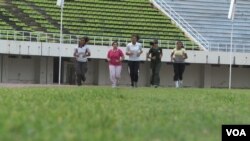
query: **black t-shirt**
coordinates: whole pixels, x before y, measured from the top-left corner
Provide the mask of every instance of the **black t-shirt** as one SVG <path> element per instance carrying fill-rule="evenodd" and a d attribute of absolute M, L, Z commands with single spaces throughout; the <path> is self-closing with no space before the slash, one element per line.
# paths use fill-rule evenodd
<path fill-rule="evenodd" d="M 162 49 L 158 47 L 156 48 L 150 48 L 149 53 L 150 55 L 151 53 L 151 57 L 156 57 L 156 59 L 151 59 L 151 62 L 161 62 Z"/>

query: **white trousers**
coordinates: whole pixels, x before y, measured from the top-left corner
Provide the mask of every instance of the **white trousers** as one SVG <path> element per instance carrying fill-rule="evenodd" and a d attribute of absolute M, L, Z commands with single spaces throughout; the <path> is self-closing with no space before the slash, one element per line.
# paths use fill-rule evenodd
<path fill-rule="evenodd" d="M 120 65 L 114 66 L 116 65 L 109 65 L 110 76 L 110 80 L 111 80 L 113 86 L 116 86 L 117 85 L 117 81 L 121 78 L 120 77 L 122 66 Z"/>

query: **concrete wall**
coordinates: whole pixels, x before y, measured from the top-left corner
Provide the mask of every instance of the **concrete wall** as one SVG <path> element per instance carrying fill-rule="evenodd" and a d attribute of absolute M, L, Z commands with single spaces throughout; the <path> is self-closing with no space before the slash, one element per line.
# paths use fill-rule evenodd
<path fill-rule="evenodd" d="M 49 84 L 53 83 L 53 58 L 51 57 L 46 57 L 30 56 L 10 55 L 2 55 L 4 54 L 0 55 L 0 64 L 1 68 L 0 67 L 1 81 L 3 83 L 32 83 Z M 3 65 L 1 65 L 2 62 Z"/>
<path fill-rule="evenodd" d="M 3 70 L 2 72 L 3 68 L 3 56 L 4 55 L 0 54 L 0 82 L 4 81 L 3 80 Z"/>
<path fill-rule="evenodd" d="M 0 52 L 0 53 L 5 54 L 27 55 L 38 56 L 46 56 L 57 57 L 61 55 L 63 57 L 72 57 L 74 49 L 77 45 L 71 44 L 63 44 L 61 48 L 60 49 L 60 44 L 56 43 L 46 43 L 34 42 L 14 41 L 0 40 L 1 47 Z M 223 65 L 228 64 L 230 63 L 229 58 L 229 53 L 227 52 L 219 52 L 197 51 L 187 51 L 189 57 L 186 61 L 189 63 L 202 64 L 219 64 Z M 106 46 L 98 46 L 92 45 L 91 44 L 90 49 L 92 53 L 91 58 L 96 59 L 105 59 L 107 54 L 107 51 L 112 47 Z M 250 53 L 233 53 L 233 58 L 232 63 L 236 65 L 250 65 Z M 163 49 L 163 56 L 162 61 L 165 62 L 169 62 L 170 58 L 171 50 L 167 49 Z M 145 60 L 146 52 L 150 49 L 146 48 L 143 48 L 143 53 L 141 59 L 143 61 Z M 125 49 L 123 46 L 122 50 L 125 51 Z M 125 59 L 129 58 L 127 57 L 127 55 Z"/>
<path fill-rule="evenodd" d="M 220 66 L 212 66 L 211 73 L 211 87 L 227 87 L 229 82 L 229 76 L 228 78 L 229 70 L 229 66 L 222 65 Z M 250 76 L 249 71 L 250 73 L 250 68 L 243 68 L 242 66 L 238 66 L 240 67 L 232 68 L 232 87 L 240 88 L 238 87 L 245 88 L 250 88 Z"/>
<path fill-rule="evenodd" d="M 204 87 L 208 88 L 213 87 L 228 87 L 229 67 L 228 65 L 224 65 L 216 66 L 200 64 L 190 64 L 186 66 L 185 72 L 183 77 L 184 81 L 184 86 L 187 87 Z M 241 66 L 237 68 L 233 68 L 232 73 L 232 87 L 235 88 L 250 88 L 250 68 L 244 68 Z M 172 87 L 174 86 L 173 79 L 173 68 L 172 64 L 168 64 L 164 63 L 163 62 L 160 74 L 161 81 L 161 85 L 165 87 Z M 140 70 L 140 74 L 139 83 L 144 86 L 149 85 L 150 75 L 149 63 L 143 63 L 145 64 L 141 64 Z M 126 78 L 130 77 L 127 75 L 123 75 L 125 78 L 128 83 L 130 81 Z"/>
<path fill-rule="evenodd" d="M 52 84 L 53 82 L 53 57 L 39 57 L 38 61 L 37 65 L 38 63 L 38 67 L 36 68 L 40 68 L 38 70 L 38 83 L 43 84 Z"/>
<path fill-rule="evenodd" d="M 229 65 L 222 65 L 198 64 L 187 64 L 185 71 L 183 78 L 184 78 L 184 86 L 187 87 L 205 88 L 218 87 L 228 87 L 228 79 L 229 71 L 228 73 Z M 93 60 L 87 63 L 89 68 L 86 77 L 87 77 L 86 84 L 97 85 L 110 85 L 111 83 L 109 79 L 109 75 L 108 64 L 105 60 Z M 244 68 L 241 66 L 237 68 L 233 68 L 232 87 L 235 88 L 250 88 L 250 83 L 249 76 L 250 68 Z M 174 73 L 173 72 L 173 68 L 172 64 L 166 63 L 162 63 L 160 74 L 161 82 L 161 86 L 166 87 L 174 87 L 173 77 Z M 150 62 L 144 62 L 140 64 L 139 76 L 139 80 L 138 85 L 141 86 L 149 86 L 149 82 L 151 73 L 150 68 Z M 120 85 L 125 86 L 130 86 L 130 79 L 128 71 L 128 67 L 127 63 L 123 63 L 121 76 Z M 69 82 L 64 81 L 66 85 Z"/>
<path fill-rule="evenodd" d="M 18 56 L 14 55 L 10 56 L 5 55 L 3 58 L 4 60 L 4 67 L 3 69 L 4 73 L 3 77 L 4 77 L 3 82 L 18 83 L 35 83 L 35 70 L 34 72 L 35 66 L 35 59 L 31 57 L 31 58 L 23 56 Z"/>
<path fill-rule="evenodd" d="M 23 56 L 17 56 L 17 58 L 10 57 L 9 55 L 0 55 L 0 64 L 3 63 L 3 65 L 0 65 L 1 83 L 28 83 L 53 84 L 53 57 L 39 57 L 33 56 L 29 59 L 23 58 Z M 196 64 L 187 64 L 184 75 L 184 87 L 195 87 L 199 88 L 204 87 L 208 88 L 213 87 L 228 87 L 228 74 L 229 66 L 227 65 Z M 87 79 L 85 83 L 91 85 L 110 85 L 109 75 L 108 64 L 105 60 L 101 59 L 92 59 L 88 63 L 88 71 L 86 75 Z M 241 66 L 233 68 L 232 73 L 232 88 L 250 88 L 250 68 Z M 162 63 L 160 74 L 161 82 L 161 86 L 166 87 L 174 87 L 173 78 L 173 68 L 172 64 L 166 63 Z M 150 62 L 142 62 L 140 65 L 139 79 L 138 86 L 149 86 L 149 82 L 151 73 L 150 68 Z M 69 77 L 74 77 L 74 72 L 73 74 L 68 72 L 69 68 L 74 68 L 74 64 L 69 61 L 63 61 L 63 84 L 69 84 Z M 128 71 L 128 66 L 126 62 L 124 62 L 123 65 L 121 78 L 120 83 L 123 86 L 130 86 L 130 79 Z"/>
<path fill-rule="evenodd" d="M 1 45 L 3 45 L 0 50 L 0 73 L 1 83 L 34 83 L 49 84 L 53 83 L 53 71 L 58 68 L 53 68 L 54 58 L 56 56 L 58 57 L 60 53 L 59 44 L 27 42 L 9 41 L 0 40 Z M 229 65 L 229 53 L 223 52 L 188 51 L 187 52 L 189 58 L 185 61 L 190 64 L 186 66 L 186 70 L 184 74 L 184 86 L 189 87 L 204 87 L 208 88 L 213 87 L 228 87 Z M 110 47 L 104 46 L 90 46 L 92 54 L 91 59 L 88 64 L 88 68 L 86 84 L 103 85 L 110 85 L 108 65 L 105 60 L 106 54 Z M 250 88 L 250 68 L 246 68 L 250 65 L 250 54 L 246 53 L 233 53 L 233 64 L 239 66 L 232 69 L 232 87 L 239 88 Z M 173 69 L 172 64 L 169 64 L 171 50 L 163 49 L 163 61 L 160 74 L 161 78 L 161 85 L 165 87 L 170 87 L 174 86 L 173 79 Z M 149 62 L 145 62 L 145 55 L 148 49 L 144 49 L 141 59 L 144 62 L 140 64 L 140 71 L 139 86 L 148 86 L 150 78 L 150 66 Z M 75 65 L 70 61 L 63 61 L 62 66 L 62 76 L 63 83 L 67 84 L 74 74 L 69 70 Z M 130 80 L 128 72 L 127 64 L 123 63 L 122 77 L 120 83 L 125 86 L 130 86 Z M 64 45 L 61 49 L 61 53 L 62 57 L 67 58 L 72 57 L 73 49 L 76 45 Z M 32 58 L 26 58 L 22 55 L 28 55 Z M 125 51 L 125 48 L 120 48 L 124 51 Z M 11 55 L 17 56 L 15 58 Z"/>

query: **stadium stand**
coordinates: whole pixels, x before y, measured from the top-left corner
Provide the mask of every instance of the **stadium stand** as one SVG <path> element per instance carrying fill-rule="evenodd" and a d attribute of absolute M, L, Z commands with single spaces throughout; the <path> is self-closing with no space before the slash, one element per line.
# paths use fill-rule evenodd
<path fill-rule="evenodd" d="M 231 32 L 232 23 L 227 17 L 228 12 L 230 4 L 230 0 L 172 0 L 155 0 L 158 4 L 164 7 L 164 3 L 166 3 L 171 7 L 179 14 L 193 27 L 210 42 L 210 47 L 217 49 L 220 48 L 220 50 L 229 51 L 230 46 Z M 233 40 L 235 51 L 244 51 L 244 48 L 250 48 L 250 29 L 249 14 L 250 0 L 239 0 L 237 2 L 236 15 L 235 13 L 234 25 Z"/>
<path fill-rule="evenodd" d="M 123 46 L 129 41 L 131 34 L 135 33 L 140 35 L 143 40 L 141 40 L 145 45 L 145 47 L 149 47 L 148 42 L 153 39 L 159 39 L 161 47 L 170 48 L 174 48 L 176 40 L 182 40 L 186 46 L 187 49 L 199 49 L 198 45 L 185 36 L 184 32 L 171 23 L 170 19 L 162 14 L 157 9 L 152 6 L 148 0 L 124 0 L 120 1 L 108 0 L 66 0 L 64 10 L 64 34 L 73 35 L 85 35 L 95 38 L 95 45 L 109 45 L 110 39 L 114 40 L 118 40 L 122 43 L 119 45 Z M 60 28 L 60 8 L 56 6 L 56 0 L 25 0 L 21 1 L 17 0 L 2 0 L 0 15 L 3 21 L 1 22 L 7 26 L 1 26 L 0 30 L 18 30 L 32 32 L 51 33 L 56 34 L 52 36 L 59 37 Z M 40 39 L 40 41 L 46 41 L 44 40 Z M 107 41 L 106 44 L 103 40 Z M 4 36 L 0 37 L 4 39 Z"/>

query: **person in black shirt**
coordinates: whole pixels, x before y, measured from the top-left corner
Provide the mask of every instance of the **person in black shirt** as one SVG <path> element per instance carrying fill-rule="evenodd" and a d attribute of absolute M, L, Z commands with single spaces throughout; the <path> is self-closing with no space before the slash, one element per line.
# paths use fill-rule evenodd
<path fill-rule="evenodd" d="M 151 61 L 151 66 L 152 74 L 150 82 L 151 86 L 154 86 L 156 88 L 158 87 L 160 83 L 160 79 L 159 75 L 161 66 L 161 59 L 163 54 L 162 53 L 162 49 L 158 47 L 158 42 L 159 41 L 155 40 L 151 42 L 150 43 L 151 47 L 148 53 L 147 54 L 147 60 L 150 59 Z"/>

